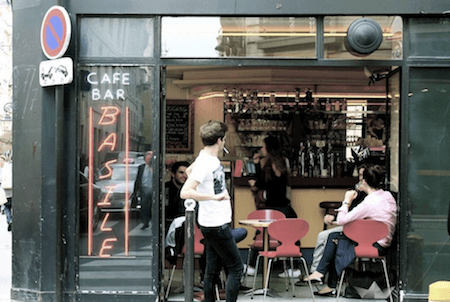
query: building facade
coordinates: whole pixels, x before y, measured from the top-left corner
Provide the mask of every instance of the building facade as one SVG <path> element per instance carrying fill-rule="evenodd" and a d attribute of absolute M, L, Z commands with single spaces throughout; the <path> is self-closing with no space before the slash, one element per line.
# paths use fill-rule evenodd
<path fill-rule="evenodd" d="M 388 126 L 386 162 L 389 189 L 397 193 L 399 206 L 397 299 L 401 301 L 427 300 L 429 283 L 448 278 L 449 200 L 448 121 L 450 84 L 450 4 L 446 0 L 421 1 L 340 1 L 323 4 L 316 1 L 253 2 L 249 1 L 89 1 L 15 0 L 13 4 L 13 100 L 14 203 L 12 300 L 25 301 L 156 301 L 164 299 L 164 183 L 167 154 L 177 158 L 192 158 L 201 146 L 197 134 L 200 123 L 212 119 L 224 120 L 226 111 L 240 110 L 223 101 L 225 88 L 232 104 L 239 104 L 227 90 L 256 90 L 256 98 L 284 97 L 288 103 L 306 99 L 309 91 L 318 101 L 333 97 L 335 106 L 345 99 L 348 105 L 363 107 L 370 111 L 368 98 L 378 99 L 376 114 L 389 114 L 383 119 Z M 73 59 L 73 81 L 64 85 L 52 81 L 52 76 L 71 77 L 66 65 L 54 60 L 53 70 L 41 70 L 40 63 L 49 60 L 43 53 L 44 44 L 60 46 L 64 17 L 44 23 L 49 9 L 56 4 L 67 10 L 71 28 L 70 42 L 64 56 Z M 146 151 L 152 151 L 153 191 L 149 204 L 133 201 L 134 179 Z M 139 227 L 145 208 L 152 221 L 148 229 Z M 367 71 L 366 78 L 356 80 L 347 78 L 358 70 Z M 236 149 L 234 156 L 240 158 L 244 151 Z M 348 43 L 350 34 L 354 34 L 354 44 Z M 296 87 L 302 88 L 296 100 Z M 195 100 L 195 113 L 189 104 Z M 285 127 L 280 123 L 268 127 Z"/>

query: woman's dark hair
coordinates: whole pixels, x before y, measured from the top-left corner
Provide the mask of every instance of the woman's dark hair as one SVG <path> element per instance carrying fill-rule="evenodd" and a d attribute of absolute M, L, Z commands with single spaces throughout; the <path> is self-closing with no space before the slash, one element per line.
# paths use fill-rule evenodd
<path fill-rule="evenodd" d="M 369 186 L 378 189 L 382 188 L 384 183 L 384 170 L 381 166 L 377 165 L 367 165 L 364 169 L 363 174 L 363 178 L 367 183 Z"/>
<path fill-rule="evenodd" d="M 266 181 L 271 180 L 272 162 L 276 166 L 279 171 L 283 174 L 287 173 L 287 168 L 285 160 L 282 154 L 281 146 L 278 138 L 274 136 L 267 136 L 264 141 L 268 155 L 268 159 L 264 167 L 265 177 Z"/>

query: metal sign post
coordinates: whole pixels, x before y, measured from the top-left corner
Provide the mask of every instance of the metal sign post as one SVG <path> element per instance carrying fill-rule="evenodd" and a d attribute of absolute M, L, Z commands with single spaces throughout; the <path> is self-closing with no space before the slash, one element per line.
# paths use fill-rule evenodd
<path fill-rule="evenodd" d="M 194 238 L 195 208 L 196 202 L 191 199 L 187 199 L 184 204 L 185 206 L 185 218 L 186 216 L 185 225 L 185 238 L 186 250 L 184 263 L 185 301 L 188 302 L 192 302 L 194 298 Z"/>

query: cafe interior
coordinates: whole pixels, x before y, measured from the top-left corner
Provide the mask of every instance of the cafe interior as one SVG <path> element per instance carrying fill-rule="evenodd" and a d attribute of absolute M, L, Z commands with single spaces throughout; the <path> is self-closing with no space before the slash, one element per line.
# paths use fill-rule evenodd
<path fill-rule="evenodd" d="M 248 232 L 246 238 L 238 244 L 244 264 L 247 260 L 249 247 L 255 244 L 257 226 L 245 223 L 257 209 L 248 181 L 256 177 L 252 157 L 261 148 L 262 140 L 269 135 L 278 137 L 283 147 L 284 155 L 290 162 L 290 195 L 291 205 L 298 217 L 307 222 L 307 231 L 300 240 L 301 251 L 308 267 L 310 267 L 318 233 L 327 228 L 323 221 L 325 213 L 333 213 L 343 199 L 345 191 L 353 188 L 358 181 L 357 166 L 365 161 L 382 165 L 386 170 L 385 188 L 393 192 L 398 191 L 399 90 L 400 69 L 395 66 L 291 67 L 255 66 L 249 67 L 235 66 L 167 66 L 166 71 L 166 107 L 179 101 L 191 104 L 190 138 L 192 143 L 188 152 L 166 146 L 167 175 L 170 175 L 170 164 L 177 160 L 193 161 L 203 146 L 198 136 L 200 126 L 210 120 L 224 121 L 229 127 L 226 143 L 227 153 L 221 154 L 220 159 L 224 166 L 233 207 L 233 228 L 245 228 Z M 312 301 L 312 291 L 317 291 L 321 286 L 294 286 L 278 275 L 284 271 L 283 261 L 276 261 L 269 273 L 268 300 L 281 299 L 288 301 Z M 169 301 L 183 301 L 181 263 L 175 270 L 172 278 L 172 266 L 166 265 L 165 280 L 168 287 L 166 296 Z M 246 276 L 243 285 L 248 291 L 242 290 L 238 300 L 263 299 L 263 296 L 251 296 L 249 289 L 253 288 L 253 276 Z M 256 276 L 256 288 L 264 287 L 268 261 L 265 257 Z M 369 292 L 365 297 L 386 299 L 389 295 Z M 196 289 L 201 290 L 199 272 L 196 268 L 194 283 Z M 299 261 L 297 267 L 301 269 L 301 275 L 305 276 L 305 268 Z M 330 299 L 315 295 L 315 299 Z M 266 235 L 265 228 L 258 227 Z M 395 282 L 391 281 L 391 286 L 395 287 Z M 298 275 L 293 283 L 299 280 Z"/>

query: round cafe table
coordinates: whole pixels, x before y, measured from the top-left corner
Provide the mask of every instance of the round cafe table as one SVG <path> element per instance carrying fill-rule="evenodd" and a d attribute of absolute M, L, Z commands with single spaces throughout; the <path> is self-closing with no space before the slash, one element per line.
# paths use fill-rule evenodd
<path fill-rule="evenodd" d="M 244 219 L 246 220 L 241 220 L 240 219 L 239 224 L 244 225 L 263 228 L 263 250 L 268 252 L 269 248 L 269 238 L 267 229 L 270 224 L 275 221 L 277 220 L 275 219 Z M 268 259 L 267 257 L 263 257 L 263 271 L 262 284 L 262 288 L 264 288 L 265 285 L 268 266 Z M 268 290 L 267 295 L 270 296 L 274 297 L 278 296 L 275 291 Z M 254 292 L 255 295 L 260 294 L 264 294 L 264 289 L 261 292 L 257 291 Z"/>

